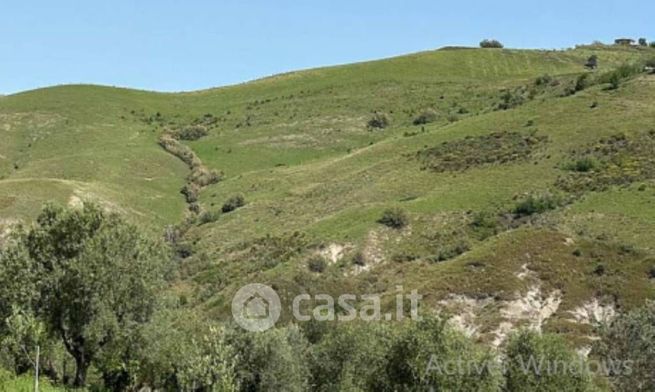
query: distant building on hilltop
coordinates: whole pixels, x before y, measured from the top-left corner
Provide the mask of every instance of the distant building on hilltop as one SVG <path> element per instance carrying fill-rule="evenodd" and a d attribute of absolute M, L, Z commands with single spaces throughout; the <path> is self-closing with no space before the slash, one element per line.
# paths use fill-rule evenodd
<path fill-rule="evenodd" d="M 628 38 L 619 38 L 614 41 L 616 45 L 624 45 L 629 46 L 634 45 L 635 41 L 634 39 Z"/>

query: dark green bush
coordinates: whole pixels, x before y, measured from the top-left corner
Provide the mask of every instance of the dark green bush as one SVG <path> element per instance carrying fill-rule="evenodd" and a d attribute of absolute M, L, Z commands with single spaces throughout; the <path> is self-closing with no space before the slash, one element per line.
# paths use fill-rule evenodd
<path fill-rule="evenodd" d="M 449 260 L 455 258 L 464 253 L 470 250 L 470 245 L 465 241 L 461 241 L 457 243 L 443 248 L 442 248 L 437 255 L 435 261 L 439 262 Z"/>
<path fill-rule="evenodd" d="M 372 118 L 368 121 L 367 125 L 369 128 L 376 129 L 383 129 L 389 126 L 390 122 L 389 118 L 386 114 L 382 113 L 375 113 Z"/>
<path fill-rule="evenodd" d="M 535 80 L 535 85 L 538 86 L 545 86 L 550 84 L 553 80 L 552 76 L 546 74 L 539 77 Z"/>
<path fill-rule="evenodd" d="M 597 160 L 591 157 L 584 157 L 572 162 L 567 164 L 563 167 L 567 170 L 584 173 L 593 171 L 598 168 L 600 164 Z"/>
<path fill-rule="evenodd" d="M 221 209 L 223 213 L 228 213 L 233 211 L 245 205 L 245 200 L 243 196 L 241 195 L 235 195 L 231 197 L 223 204 L 223 205 Z"/>
<path fill-rule="evenodd" d="M 639 38 L 638 40 L 638 44 L 641 46 L 648 46 L 648 42 L 646 38 Z"/>
<path fill-rule="evenodd" d="M 548 193 L 541 195 L 531 195 L 519 202 L 515 207 L 513 213 L 519 216 L 529 216 L 546 212 L 546 211 L 553 210 L 559 207 L 562 203 L 561 199 L 557 196 Z"/>
<path fill-rule="evenodd" d="M 404 227 L 409 223 L 409 219 L 405 211 L 399 208 L 392 208 L 384 211 L 382 217 L 377 221 L 380 223 L 388 227 L 396 229 L 400 229 Z"/>
<path fill-rule="evenodd" d="M 314 256 L 308 260 L 308 269 L 312 272 L 320 273 L 324 272 L 327 267 L 327 263 L 325 259 L 323 257 L 319 256 Z"/>
<path fill-rule="evenodd" d="M 363 253 L 361 252 L 357 252 L 353 257 L 352 261 L 354 262 L 352 263 L 358 266 L 364 266 L 366 263 L 366 259 Z"/>
<path fill-rule="evenodd" d="M 546 334 L 542 335 L 534 331 L 522 330 L 511 337 L 507 346 L 504 370 L 506 383 L 503 391 L 510 392 L 566 391 L 588 391 L 595 390 L 591 375 L 584 363 L 576 352 L 570 349 L 565 340 L 558 335 Z"/>
<path fill-rule="evenodd" d="M 196 125 L 190 125 L 177 130 L 173 132 L 173 137 L 179 140 L 193 141 L 201 138 L 208 135 L 208 131 L 204 126 Z"/>
<path fill-rule="evenodd" d="M 504 47 L 502 43 L 497 40 L 493 39 L 483 39 L 478 45 L 482 48 L 502 48 Z"/>
<path fill-rule="evenodd" d="M 420 114 L 413 120 L 413 124 L 416 125 L 421 125 L 433 122 L 437 120 L 437 112 L 431 109 L 427 109 Z"/>
<path fill-rule="evenodd" d="M 576 92 L 581 91 L 588 87 L 589 83 L 589 74 L 585 73 L 586 74 L 581 74 L 576 80 L 575 86 L 574 88 Z"/>

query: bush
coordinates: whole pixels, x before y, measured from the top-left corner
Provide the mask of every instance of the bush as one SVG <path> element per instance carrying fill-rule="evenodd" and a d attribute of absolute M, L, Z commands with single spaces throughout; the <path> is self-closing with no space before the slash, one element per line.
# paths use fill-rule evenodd
<path fill-rule="evenodd" d="M 198 186 L 192 183 L 188 183 L 181 189 L 180 193 L 182 193 L 185 197 L 185 199 L 189 204 L 194 203 L 198 201 L 199 190 Z"/>
<path fill-rule="evenodd" d="M 588 391 L 593 390 L 593 382 L 590 374 L 579 355 L 568 347 L 564 339 L 559 336 L 547 334 L 541 335 L 537 332 L 524 330 L 512 336 L 509 341 L 506 352 L 505 367 L 506 387 L 503 391 L 512 392 L 553 391 Z"/>
<path fill-rule="evenodd" d="M 323 257 L 319 256 L 314 256 L 308 260 L 308 269 L 312 272 L 320 273 L 324 272 L 327 267 L 327 263 L 325 259 Z"/>
<path fill-rule="evenodd" d="M 243 196 L 241 195 L 236 195 L 231 197 L 223 204 L 223 205 L 221 209 L 223 213 L 228 213 L 233 211 L 245 205 L 245 200 Z"/>
<path fill-rule="evenodd" d="M 641 46 L 648 46 L 648 42 L 646 38 L 639 38 L 638 40 L 638 44 Z"/>
<path fill-rule="evenodd" d="M 436 121 L 437 117 L 437 112 L 432 109 L 427 109 L 420 114 L 413 120 L 413 124 L 416 125 L 422 125 Z"/>
<path fill-rule="evenodd" d="M 655 48 L 655 41 L 651 41 L 653 42 L 650 42 L 650 46 L 651 48 Z"/>
<path fill-rule="evenodd" d="M 535 85 L 538 86 L 546 86 L 550 84 L 553 80 L 552 76 L 546 74 L 539 77 L 535 80 Z"/>
<path fill-rule="evenodd" d="M 609 89 L 617 89 L 620 85 L 623 80 L 631 78 L 632 76 L 640 74 L 643 70 L 642 66 L 635 64 L 623 64 L 614 70 L 610 72 L 604 74 L 600 77 L 599 82 L 602 83 L 610 83 Z"/>
<path fill-rule="evenodd" d="M 504 47 L 502 43 L 501 44 L 498 40 L 492 39 L 485 39 L 480 42 L 479 46 L 482 48 L 502 48 Z"/>
<path fill-rule="evenodd" d="M 513 211 L 517 216 L 529 216 L 546 212 L 547 211 L 555 209 L 561 205 L 561 199 L 554 195 L 548 193 L 541 195 L 531 195 L 517 204 Z"/>
<path fill-rule="evenodd" d="M 368 121 L 367 125 L 369 128 L 378 129 L 383 129 L 390 125 L 390 121 L 387 115 L 383 113 L 375 113 L 372 118 Z"/>
<path fill-rule="evenodd" d="M 586 74 L 582 74 L 576 79 L 576 83 L 574 88 L 576 92 L 581 91 L 588 87 L 589 83 L 588 78 L 589 80 L 589 74 L 585 73 Z"/>
<path fill-rule="evenodd" d="M 398 208 L 393 208 L 385 211 L 382 216 L 377 222 L 380 223 L 388 227 L 396 229 L 400 229 L 404 227 L 409 223 L 409 219 L 406 213 L 402 209 Z"/>
<path fill-rule="evenodd" d="M 196 125 L 191 125 L 177 130 L 173 132 L 173 138 L 180 140 L 192 141 L 197 140 L 207 135 L 208 135 L 208 131 L 204 126 Z"/>
<path fill-rule="evenodd" d="M 567 170 L 584 173 L 593 171 L 599 167 L 599 162 L 593 158 L 589 157 L 585 157 L 579 159 L 574 162 L 568 164 L 563 167 Z"/>
<path fill-rule="evenodd" d="M 353 260 L 353 264 L 361 267 L 366 265 L 366 259 L 363 253 L 361 252 L 357 252 L 353 257 L 352 262 Z"/>
<path fill-rule="evenodd" d="M 466 252 L 470 250 L 470 246 L 468 242 L 463 240 L 453 245 L 447 246 L 441 249 L 436 258 L 436 261 L 439 262 L 449 260 L 457 257 Z"/>
<path fill-rule="evenodd" d="M 592 351 L 592 355 L 597 356 L 607 361 L 612 361 L 623 366 L 629 366 L 630 369 L 619 369 L 608 376 L 617 391 L 655 391 L 655 385 L 655 334 L 655 302 L 650 302 L 641 308 L 622 315 L 609 324 L 602 326 L 600 333 L 601 340 L 597 342 Z"/>
<path fill-rule="evenodd" d="M 218 220 L 220 216 L 221 215 L 217 212 L 206 211 L 200 215 L 199 221 L 201 225 L 214 222 Z"/>

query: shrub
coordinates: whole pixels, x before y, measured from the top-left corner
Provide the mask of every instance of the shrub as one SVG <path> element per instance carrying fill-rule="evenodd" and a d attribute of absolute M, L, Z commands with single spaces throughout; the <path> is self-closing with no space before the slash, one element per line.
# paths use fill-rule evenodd
<path fill-rule="evenodd" d="M 641 46 L 648 46 L 648 42 L 646 38 L 639 38 L 638 40 L 638 44 Z"/>
<path fill-rule="evenodd" d="M 592 69 L 594 69 L 597 67 L 598 63 L 598 57 L 595 55 L 591 55 L 587 60 L 586 64 L 585 62 L 585 67 Z"/>
<path fill-rule="evenodd" d="M 480 42 L 479 46 L 482 48 L 502 48 L 504 47 L 502 43 L 497 40 L 493 39 L 485 39 Z"/>
<path fill-rule="evenodd" d="M 563 167 L 567 170 L 584 173 L 592 171 L 599 167 L 599 162 L 591 157 L 586 157 L 578 159 L 574 162 L 568 164 Z"/>
<path fill-rule="evenodd" d="M 221 215 L 217 212 L 206 211 L 200 215 L 199 221 L 201 225 L 214 222 L 218 220 L 220 216 Z"/>
<path fill-rule="evenodd" d="M 387 115 L 383 113 L 375 113 L 372 118 L 368 121 L 367 125 L 369 128 L 378 129 L 383 129 L 390 125 L 390 121 Z"/>
<path fill-rule="evenodd" d="M 612 322 L 601 327 L 600 332 L 601 339 L 597 342 L 591 354 L 607 361 L 612 361 L 623 366 L 630 366 L 629 370 L 624 368 L 609 374 L 610 381 L 617 391 L 651 391 L 655 390 L 655 346 L 655 302 L 648 302 L 645 306 L 618 317 Z"/>
<path fill-rule="evenodd" d="M 361 252 L 357 252 L 353 257 L 352 261 L 354 262 L 352 263 L 358 266 L 365 266 L 366 262 L 366 259 L 363 253 Z"/>
<path fill-rule="evenodd" d="M 574 88 L 576 92 L 581 91 L 588 87 L 589 83 L 588 78 L 589 80 L 589 74 L 585 73 L 586 74 L 582 74 L 576 79 L 576 83 Z"/>
<path fill-rule="evenodd" d="M 400 229 L 404 227 L 409 223 L 409 219 L 405 211 L 399 208 L 394 208 L 385 210 L 382 216 L 377 222 L 380 223 L 388 227 L 396 229 Z"/>
<path fill-rule="evenodd" d="M 416 125 L 421 125 L 429 123 L 436 121 L 437 117 L 437 112 L 432 109 L 427 109 L 420 114 L 413 120 L 413 124 Z"/>
<path fill-rule="evenodd" d="M 189 203 L 194 203 L 198 201 L 199 190 L 198 186 L 192 183 L 187 183 L 182 189 L 180 192 L 181 193 L 185 196 L 185 200 Z"/>
<path fill-rule="evenodd" d="M 642 72 L 643 70 L 641 66 L 637 64 L 623 64 L 614 70 L 610 72 L 604 74 L 600 77 L 599 82 L 602 83 L 610 83 L 609 89 L 617 89 L 622 81 L 629 78 Z"/>
<path fill-rule="evenodd" d="M 243 196 L 241 195 L 235 195 L 231 197 L 223 204 L 223 205 L 221 209 L 223 213 L 228 213 L 233 211 L 245 205 L 245 200 Z"/>
<path fill-rule="evenodd" d="M 509 392 L 564 391 L 587 391 L 594 390 L 592 378 L 584 363 L 576 352 L 570 349 L 564 339 L 556 335 L 546 334 L 542 335 L 533 331 L 524 330 L 512 336 L 509 341 L 506 352 L 505 367 L 506 389 L 502 390 Z"/>
<path fill-rule="evenodd" d="M 655 279 L 655 266 L 652 266 L 649 271 L 648 274 L 650 279 Z"/>
<path fill-rule="evenodd" d="M 208 133 L 207 129 L 203 126 L 197 125 L 190 125 L 177 130 L 173 132 L 173 137 L 179 140 L 193 141 L 201 138 L 207 135 Z"/>
<path fill-rule="evenodd" d="M 519 216 L 529 216 L 546 212 L 547 211 L 555 209 L 561 205 L 561 199 L 554 195 L 548 193 L 541 195 L 531 195 L 517 204 L 512 212 Z"/>
<path fill-rule="evenodd" d="M 610 84 L 609 89 L 611 90 L 615 90 L 619 88 L 620 86 L 620 78 L 617 73 L 612 73 L 614 74 L 611 74 L 608 80 L 609 84 Z"/>
<path fill-rule="evenodd" d="M 545 86 L 550 84 L 553 80 L 552 76 L 546 74 L 539 77 L 535 80 L 535 85 L 538 86 Z"/>
<path fill-rule="evenodd" d="M 313 272 L 320 273 L 324 272 L 327 267 L 327 263 L 326 261 L 323 257 L 319 256 L 314 256 L 308 260 L 308 269 Z"/>
<path fill-rule="evenodd" d="M 447 246 L 440 250 L 436 258 L 438 262 L 449 260 L 457 257 L 466 252 L 470 250 L 470 246 L 467 242 L 463 240 L 453 245 Z"/>
<path fill-rule="evenodd" d="M 650 42 L 650 45 L 648 45 L 652 48 L 655 48 L 655 41 Z"/>

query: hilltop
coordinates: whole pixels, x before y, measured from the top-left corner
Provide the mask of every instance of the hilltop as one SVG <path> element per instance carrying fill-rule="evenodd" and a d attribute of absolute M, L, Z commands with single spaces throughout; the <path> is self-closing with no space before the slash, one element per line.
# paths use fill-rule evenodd
<path fill-rule="evenodd" d="M 511 328 L 527 324 L 548 331 L 560 332 L 586 346 L 593 322 L 655 297 L 655 251 L 652 246 L 655 232 L 655 162 L 651 157 L 655 141 L 655 76 L 641 72 L 640 63 L 655 56 L 653 49 L 610 46 L 586 46 L 564 51 L 450 48 L 377 61 L 290 73 L 235 86 L 179 94 L 159 93 L 95 86 L 60 86 L 5 96 L 0 102 L 0 222 L 30 221 L 47 200 L 72 205 L 92 199 L 154 232 L 167 232 L 181 258 L 175 293 L 191 308 L 222 318 L 228 316 L 231 297 L 244 282 L 271 283 L 286 299 L 297 293 L 386 293 L 391 302 L 397 285 L 423 293 L 426 306 L 458 315 L 453 321 L 468 333 L 497 346 Z M 597 55 L 599 67 L 592 71 L 583 67 L 590 55 Z M 400 225 L 379 223 L 387 209 Z"/>

